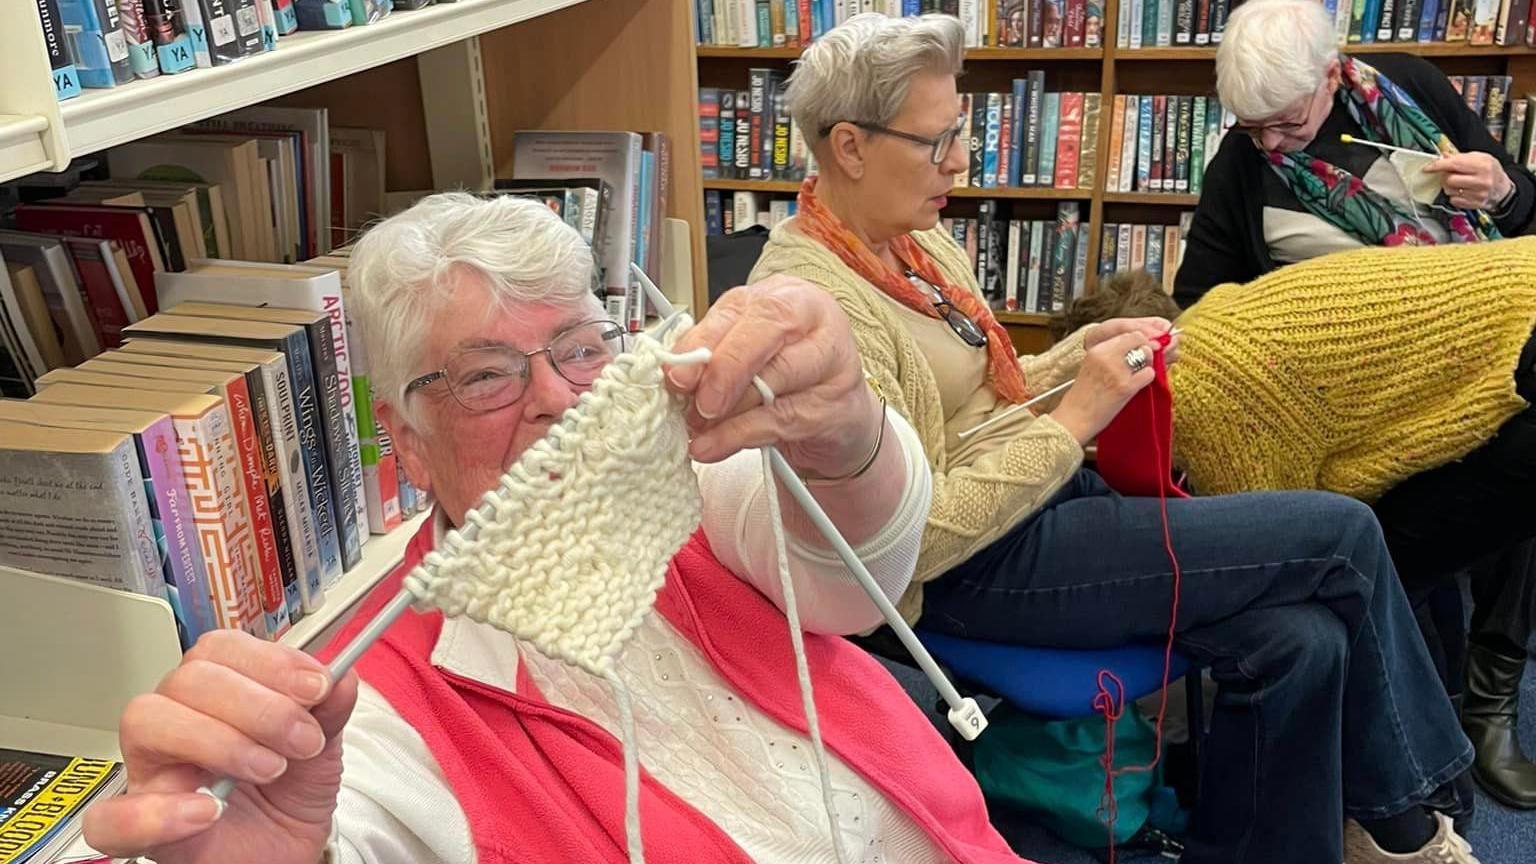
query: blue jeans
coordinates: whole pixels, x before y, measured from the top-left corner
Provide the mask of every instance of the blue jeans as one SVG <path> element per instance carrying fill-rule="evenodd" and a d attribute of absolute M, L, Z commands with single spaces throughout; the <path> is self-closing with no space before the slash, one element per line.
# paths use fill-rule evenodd
<path fill-rule="evenodd" d="M 1290 492 L 1169 500 L 1169 527 L 1183 576 L 1176 642 L 1178 650 L 1210 668 L 1219 688 L 1202 763 L 1201 791 L 1188 840 L 1185 864 L 1333 864 L 1342 860 L 1342 819 L 1392 816 L 1423 802 L 1470 763 L 1472 754 L 1434 669 L 1370 508 L 1352 499 L 1325 493 Z M 926 588 L 923 626 L 959 637 L 1090 650 L 1166 638 L 1173 585 L 1157 499 L 1120 497 L 1086 468 L 1073 477 L 1048 505 Z"/>

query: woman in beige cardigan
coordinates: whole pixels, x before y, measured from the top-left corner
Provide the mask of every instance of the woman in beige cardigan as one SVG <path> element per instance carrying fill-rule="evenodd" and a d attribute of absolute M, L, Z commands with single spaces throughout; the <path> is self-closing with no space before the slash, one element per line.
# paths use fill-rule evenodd
<path fill-rule="evenodd" d="M 805 51 L 789 83 L 788 102 L 822 169 L 801 188 L 798 216 L 776 227 L 752 278 L 789 273 L 825 288 L 849 316 L 866 369 L 885 398 L 917 428 L 933 473 L 933 502 L 912 587 L 902 601 L 903 613 L 931 629 L 969 638 L 1087 649 L 1163 638 L 1174 584 L 1157 500 L 1120 497 L 1082 465 L 1083 449 L 1152 378 L 1150 341 L 1169 328 L 1161 319 L 1115 320 L 1077 331 L 1040 356 L 1019 358 L 983 303 L 962 252 L 935 224 L 968 154 L 956 145 L 963 32 L 955 18 L 896 19 L 863 14 L 830 32 Z M 1168 519 L 1184 575 L 1176 645 L 1211 668 L 1220 686 L 1186 864 L 1281 862 L 1475 862 L 1468 845 L 1423 803 L 1469 764 L 1472 752 L 1435 677 L 1374 518 L 1364 504 L 1324 493 L 1276 493 L 1168 501 Z M 1075 383 L 1040 415 L 1021 411 L 966 439 L 959 432 L 1074 377 Z"/>

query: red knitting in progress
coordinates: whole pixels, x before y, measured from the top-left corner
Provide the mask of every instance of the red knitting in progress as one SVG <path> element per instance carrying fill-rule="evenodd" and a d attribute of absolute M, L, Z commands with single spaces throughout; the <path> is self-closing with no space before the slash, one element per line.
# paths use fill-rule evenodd
<path fill-rule="evenodd" d="M 1116 864 L 1114 826 L 1118 809 L 1113 786 L 1114 779 L 1122 774 L 1155 770 L 1161 759 L 1172 653 L 1180 600 L 1181 572 L 1169 529 L 1166 501 L 1169 496 L 1190 497 L 1172 481 L 1172 398 L 1164 351 L 1172 336 L 1171 332 L 1156 338 L 1153 357 L 1154 381 L 1135 395 L 1097 438 L 1097 469 L 1107 484 L 1122 495 L 1160 498 L 1164 545 L 1173 572 L 1173 592 L 1167 638 L 1164 648 L 1164 663 L 1159 708 L 1155 724 L 1155 744 L 1152 762 L 1142 765 L 1114 767 L 1115 726 L 1124 709 L 1124 685 L 1110 669 L 1099 670 L 1094 708 L 1106 718 L 1106 745 L 1102 761 L 1105 771 L 1105 786 L 1099 814 L 1109 830 L 1109 863 Z"/>

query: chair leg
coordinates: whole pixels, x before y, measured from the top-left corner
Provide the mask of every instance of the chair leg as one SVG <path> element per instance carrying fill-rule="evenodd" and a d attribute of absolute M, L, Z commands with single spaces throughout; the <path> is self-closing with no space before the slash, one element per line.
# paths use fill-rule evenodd
<path fill-rule="evenodd" d="M 1206 719 L 1204 714 L 1203 681 L 1202 670 L 1197 668 L 1192 670 L 1185 676 L 1186 706 L 1188 717 L 1191 753 L 1194 769 L 1193 775 L 1197 793 L 1200 773 L 1201 754 L 1203 749 L 1203 738 L 1206 731 Z"/>

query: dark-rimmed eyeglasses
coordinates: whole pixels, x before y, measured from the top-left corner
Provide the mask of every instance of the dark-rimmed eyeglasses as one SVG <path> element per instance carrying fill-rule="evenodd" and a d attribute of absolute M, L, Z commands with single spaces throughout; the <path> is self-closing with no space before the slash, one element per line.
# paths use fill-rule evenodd
<path fill-rule="evenodd" d="M 963 130 L 964 124 L 963 114 L 957 121 L 955 126 L 932 138 L 894 129 L 878 124 L 859 121 L 843 121 L 867 131 L 887 135 L 930 147 L 930 162 L 935 165 L 941 164 L 950 152 L 956 139 Z M 828 137 L 836 124 L 832 124 L 821 129 L 821 137 Z"/>
<path fill-rule="evenodd" d="M 909 269 L 905 275 L 915 285 L 926 293 L 935 309 L 956 335 L 971 347 L 982 348 L 988 344 L 988 335 L 976 322 L 948 301 L 938 287 Z"/>
<path fill-rule="evenodd" d="M 411 380 L 404 389 L 407 395 L 442 379 L 455 400 L 467 410 L 479 413 L 497 410 L 513 403 L 525 393 L 530 376 L 532 357 L 546 355 L 554 371 L 567 381 L 578 386 L 590 386 L 608 363 L 624 350 L 625 329 L 613 321 L 595 320 L 577 324 L 556 334 L 544 348 L 526 352 L 509 345 L 493 344 L 470 347 L 457 351 L 443 368 Z"/>

